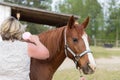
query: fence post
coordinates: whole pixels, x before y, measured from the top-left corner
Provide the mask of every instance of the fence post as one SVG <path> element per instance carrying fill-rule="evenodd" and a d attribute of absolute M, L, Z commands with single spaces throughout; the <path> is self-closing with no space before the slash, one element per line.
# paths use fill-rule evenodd
<path fill-rule="evenodd" d="M 94 38 L 94 46 L 96 46 L 96 38 Z"/>
<path fill-rule="evenodd" d="M 118 47 L 118 43 L 119 43 L 117 39 L 116 41 L 116 47 Z"/>

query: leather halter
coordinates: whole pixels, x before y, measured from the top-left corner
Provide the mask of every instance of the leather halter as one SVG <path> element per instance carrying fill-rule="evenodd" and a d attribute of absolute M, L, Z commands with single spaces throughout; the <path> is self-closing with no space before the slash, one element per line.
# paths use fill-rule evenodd
<path fill-rule="evenodd" d="M 65 47 L 65 53 L 66 57 L 68 57 L 67 52 L 68 51 L 72 54 L 75 60 L 76 68 L 78 68 L 78 62 L 81 57 L 88 53 L 92 53 L 91 52 L 90 50 L 86 50 L 79 54 L 75 54 L 72 49 L 68 46 L 66 38 L 66 27 L 64 31 L 64 35 Z"/>

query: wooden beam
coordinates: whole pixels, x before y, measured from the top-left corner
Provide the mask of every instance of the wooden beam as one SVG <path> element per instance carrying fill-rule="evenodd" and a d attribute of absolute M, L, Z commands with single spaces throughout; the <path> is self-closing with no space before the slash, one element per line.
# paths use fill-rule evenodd
<path fill-rule="evenodd" d="M 47 11 L 42 9 L 34 8 L 23 6 L 22 6 L 15 4 L 8 3 L 2 2 L 0 2 L 0 5 L 3 5 L 11 7 L 11 12 L 12 10 L 11 15 L 15 17 L 17 16 L 15 15 L 19 12 L 21 16 L 20 17 L 21 22 L 22 21 L 26 21 L 34 23 L 42 24 L 46 25 L 57 26 L 58 27 L 66 25 L 68 20 L 70 16 L 73 16 L 71 14 L 67 14 L 57 13 L 51 11 Z M 76 20 L 80 18 L 78 16 L 74 16 Z"/>

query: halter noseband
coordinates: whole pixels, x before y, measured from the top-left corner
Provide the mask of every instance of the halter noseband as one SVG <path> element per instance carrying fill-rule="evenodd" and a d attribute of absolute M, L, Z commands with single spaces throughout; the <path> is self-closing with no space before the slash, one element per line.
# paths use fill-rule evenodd
<path fill-rule="evenodd" d="M 64 31 L 64 35 L 65 47 L 65 53 L 66 57 L 68 57 L 67 52 L 67 50 L 74 56 L 75 60 L 76 68 L 78 68 L 78 62 L 81 57 L 88 53 L 92 53 L 91 52 L 90 50 L 86 50 L 83 52 L 79 54 L 75 54 L 68 45 L 67 43 L 66 36 L 66 27 Z"/>

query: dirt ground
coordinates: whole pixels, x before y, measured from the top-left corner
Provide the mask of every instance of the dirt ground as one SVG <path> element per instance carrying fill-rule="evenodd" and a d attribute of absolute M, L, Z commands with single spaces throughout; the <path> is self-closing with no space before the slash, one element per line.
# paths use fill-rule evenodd
<path fill-rule="evenodd" d="M 108 70 L 115 70 L 113 71 L 118 70 L 120 70 L 120 57 L 114 57 L 114 56 L 110 58 L 104 58 L 96 59 L 97 67 L 100 68 L 104 68 Z"/>
<path fill-rule="evenodd" d="M 97 66 L 97 68 L 103 68 L 109 70 L 120 70 L 120 57 L 114 57 L 114 56 L 110 58 L 103 58 L 95 59 Z M 75 65 L 73 61 L 68 58 L 67 57 L 61 66 L 60 66 L 58 70 L 67 69 L 71 68 L 75 68 Z"/>

